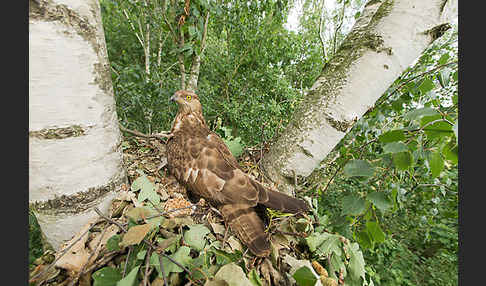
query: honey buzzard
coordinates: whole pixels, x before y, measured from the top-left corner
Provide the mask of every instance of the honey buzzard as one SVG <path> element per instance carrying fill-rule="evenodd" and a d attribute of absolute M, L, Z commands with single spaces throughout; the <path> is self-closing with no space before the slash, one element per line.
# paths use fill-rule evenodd
<path fill-rule="evenodd" d="M 267 188 L 245 174 L 219 135 L 209 129 L 203 116 L 201 103 L 195 93 L 183 90 L 179 90 L 170 99 L 178 104 L 178 112 L 173 122 L 171 136 L 167 142 L 167 151 L 168 167 L 171 173 L 195 195 L 205 198 L 217 207 L 232 230 L 254 255 L 261 257 L 269 256 L 271 250 L 268 236 L 264 231 L 264 223 L 254 210 L 259 205 L 284 212 L 295 213 L 308 211 L 308 206 L 304 201 Z"/>

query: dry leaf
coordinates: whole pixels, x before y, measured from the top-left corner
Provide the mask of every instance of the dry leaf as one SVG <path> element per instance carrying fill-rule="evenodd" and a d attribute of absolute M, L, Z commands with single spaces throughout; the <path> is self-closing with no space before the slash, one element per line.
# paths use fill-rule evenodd
<path fill-rule="evenodd" d="M 144 224 L 142 225 L 137 225 L 130 228 L 127 233 L 125 233 L 121 242 L 121 245 L 126 246 L 138 244 L 141 242 L 150 230 L 152 226 L 151 224 Z"/>
<path fill-rule="evenodd" d="M 227 242 L 230 246 L 232 251 L 236 250 L 240 250 L 238 251 L 243 252 L 243 247 L 240 241 L 235 238 L 235 236 L 230 236 L 227 240 Z"/>
<path fill-rule="evenodd" d="M 86 232 L 82 238 L 71 247 L 69 251 L 57 261 L 55 265 L 58 267 L 68 270 L 68 272 L 74 272 L 78 273 L 81 269 L 87 262 L 89 258 L 90 254 L 86 248 L 85 249 L 85 244 L 88 238 L 88 234 Z M 68 242 L 64 244 L 64 246 L 61 250 L 57 252 L 56 257 L 62 253 L 63 249 L 79 238 L 79 236 L 89 229 L 92 223 L 87 223 L 73 239 Z"/>
<path fill-rule="evenodd" d="M 210 223 L 211 226 L 214 232 L 218 234 L 224 235 L 225 231 L 225 228 L 223 224 L 215 223 Z"/>
<path fill-rule="evenodd" d="M 94 239 L 93 238 L 89 244 L 89 248 L 92 253 L 98 245 L 96 252 L 93 256 L 89 264 L 92 264 L 96 259 L 101 250 L 103 249 L 109 239 L 118 232 L 119 228 L 115 225 L 110 225 L 105 232 L 101 240 L 101 244 L 98 246 L 101 236 L 102 233 L 99 233 Z"/>

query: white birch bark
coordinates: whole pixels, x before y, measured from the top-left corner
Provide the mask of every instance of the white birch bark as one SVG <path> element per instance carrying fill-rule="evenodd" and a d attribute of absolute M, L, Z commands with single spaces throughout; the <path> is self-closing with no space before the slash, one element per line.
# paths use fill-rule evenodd
<path fill-rule="evenodd" d="M 362 14 L 334 56 L 323 69 L 321 74 L 307 94 L 303 103 L 298 107 L 285 131 L 277 140 L 263 160 L 262 166 L 269 178 L 275 182 L 281 191 L 290 194 L 294 193 L 291 184 L 295 176 L 307 177 L 333 149 L 356 122 L 375 102 L 407 67 L 415 61 L 421 54 L 436 38 L 441 36 L 454 15 L 451 11 L 451 0 L 395 0 L 377 1 L 373 0 L 368 2 Z"/>
<path fill-rule="evenodd" d="M 36 214 L 41 228 L 49 244 L 55 249 L 78 232 L 85 223 L 98 215 L 91 209 L 96 206 L 106 213 L 118 187 L 127 179 L 122 165 L 121 140 L 116 111 L 98 0 L 30 0 L 29 15 L 29 204 Z"/>

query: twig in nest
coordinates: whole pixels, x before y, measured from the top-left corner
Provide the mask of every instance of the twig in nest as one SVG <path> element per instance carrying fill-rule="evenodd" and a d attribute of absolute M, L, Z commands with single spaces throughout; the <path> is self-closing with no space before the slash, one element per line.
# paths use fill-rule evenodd
<path fill-rule="evenodd" d="M 135 130 L 131 130 L 124 127 L 123 125 L 119 124 L 119 128 L 123 131 L 139 137 L 147 138 L 151 138 L 164 139 L 162 138 L 168 139 L 172 137 L 173 135 L 167 132 L 161 132 L 156 134 L 152 134 L 148 135 Z"/>
<path fill-rule="evenodd" d="M 114 252 L 107 255 L 94 264 L 89 267 L 89 268 L 85 270 L 85 273 L 89 273 L 91 271 L 100 267 L 104 265 L 110 261 L 117 255 L 118 255 L 119 251 L 114 251 Z"/>
<path fill-rule="evenodd" d="M 159 261 L 160 267 L 162 274 L 164 282 L 164 286 L 167 286 L 168 285 L 167 282 L 165 275 L 165 271 L 163 267 L 162 258 L 162 256 L 159 256 Z"/>
<path fill-rule="evenodd" d="M 148 271 L 150 267 L 149 262 L 151 254 L 151 249 L 150 247 L 147 251 L 145 261 L 145 271 L 143 283 L 143 286 L 146 286 L 148 281 Z"/>
<path fill-rule="evenodd" d="M 34 282 L 35 282 L 35 279 L 43 275 L 54 266 L 56 262 L 68 252 L 71 247 L 75 244 L 95 226 L 101 220 L 96 220 L 98 221 L 93 222 L 89 228 L 84 232 L 75 240 L 67 247 L 63 250 L 61 254 L 47 267 L 42 271 L 38 273 L 31 278 L 30 277 L 29 283 Z"/>
<path fill-rule="evenodd" d="M 69 285 L 70 286 L 71 286 L 75 285 L 82 275 L 85 274 L 85 270 L 88 264 L 91 260 L 99 247 L 100 247 L 102 240 L 102 239 L 106 232 L 108 228 L 111 224 L 107 224 L 103 230 L 101 234 L 98 242 L 96 246 L 86 262 L 83 266 L 80 271 L 75 278 L 76 279 L 73 279 Z"/>
<path fill-rule="evenodd" d="M 124 278 L 126 274 L 126 270 L 127 268 L 128 262 L 131 252 L 133 248 L 132 244 L 131 246 L 130 244 L 128 251 L 127 258 L 126 256 L 125 264 L 123 269 L 122 278 Z"/>

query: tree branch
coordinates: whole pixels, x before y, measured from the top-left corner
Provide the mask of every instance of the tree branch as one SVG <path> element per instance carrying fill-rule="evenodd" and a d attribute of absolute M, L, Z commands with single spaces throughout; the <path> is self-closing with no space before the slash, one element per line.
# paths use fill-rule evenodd
<path fill-rule="evenodd" d="M 345 7 L 346 1 L 343 1 L 342 15 L 341 16 L 340 22 L 336 29 L 334 34 L 333 45 L 333 56 L 336 52 L 336 48 L 337 38 L 338 33 L 342 26 L 344 21 L 344 17 Z"/>
<path fill-rule="evenodd" d="M 123 125 L 119 124 L 119 128 L 123 131 L 139 137 L 148 138 L 154 138 L 161 139 L 165 138 L 168 139 L 172 137 L 172 134 L 167 134 L 164 132 L 162 132 L 155 134 L 148 135 L 135 130 L 131 130 L 124 127 Z"/>
<path fill-rule="evenodd" d="M 326 62 L 327 56 L 326 58 L 326 54 L 325 43 L 324 38 L 322 34 L 322 29 L 324 17 L 325 7 L 325 0 L 322 0 L 321 13 L 320 12 L 319 27 L 319 31 L 318 31 L 322 49 L 324 62 Z"/>
<path fill-rule="evenodd" d="M 129 23 L 132 29 L 140 43 L 145 50 L 145 45 L 143 40 L 140 37 L 136 31 L 136 30 L 132 22 L 129 17 L 127 12 L 126 9 L 123 9 L 123 12 Z"/>

